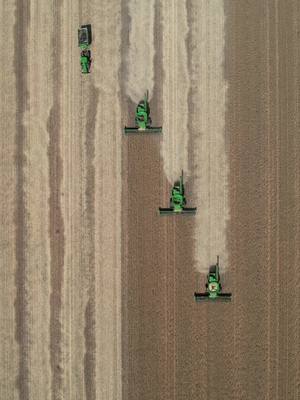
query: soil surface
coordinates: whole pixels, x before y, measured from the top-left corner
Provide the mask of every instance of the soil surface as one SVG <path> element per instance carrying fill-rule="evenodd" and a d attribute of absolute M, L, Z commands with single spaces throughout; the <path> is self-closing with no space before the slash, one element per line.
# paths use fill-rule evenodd
<path fill-rule="evenodd" d="M 1 94 L 0 101 L 0 251 L 0 400 L 197 400 L 298 400 L 300 396 L 300 245 L 300 107 L 300 7 L 297 0 L 192 0 L 188 1 L 150 0 L 143 8 L 141 0 L 84 1 L 80 0 L 26 2 L 17 0 L 0 4 L 1 39 L 11 51 L 0 79 Z M 205 275 L 218 254 L 224 291 L 233 293 L 231 303 L 195 303 L 193 293 L 205 289 Z M 162 134 L 124 136 L 123 127 L 133 125 L 136 102 L 142 99 L 147 89 L 149 94 L 153 126 L 163 126 Z M 159 216 L 158 207 L 168 207 L 172 184 L 184 169 L 187 206 L 198 208 L 195 216 Z M 80 74 L 77 28 L 86 22 L 92 25 L 92 69 L 89 75 Z"/>

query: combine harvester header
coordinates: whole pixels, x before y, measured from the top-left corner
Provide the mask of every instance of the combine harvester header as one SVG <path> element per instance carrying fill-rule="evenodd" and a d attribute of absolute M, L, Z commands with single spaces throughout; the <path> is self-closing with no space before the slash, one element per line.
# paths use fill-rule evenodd
<path fill-rule="evenodd" d="M 135 117 L 135 127 L 124 127 L 124 134 L 141 134 L 158 133 L 162 133 L 162 127 L 151 127 L 152 122 L 150 116 L 150 110 L 148 98 L 148 90 L 145 94 L 144 99 L 139 102 L 136 108 Z"/>
<path fill-rule="evenodd" d="M 187 208 L 185 207 L 186 203 L 185 192 L 183 180 L 183 170 L 179 181 L 175 182 L 175 183 L 171 192 L 170 204 L 170 208 L 165 208 L 159 207 L 160 216 L 161 215 L 173 215 L 192 214 L 192 215 L 196 213 L 197 208 Z"/>
<path fill-rule="evenodd" d="M 209 301 L 215 302 L 222 301 L 231 301 L 231 293 L 222 293 L 222 287 L 220 282 L 219 265 L 219 256 L 217 256 L 217 263 L 209 268 L 209 272 L 207 276 L 206 291 L 202 293 L 195 292 L 194 295 L 196 302 Z"/>

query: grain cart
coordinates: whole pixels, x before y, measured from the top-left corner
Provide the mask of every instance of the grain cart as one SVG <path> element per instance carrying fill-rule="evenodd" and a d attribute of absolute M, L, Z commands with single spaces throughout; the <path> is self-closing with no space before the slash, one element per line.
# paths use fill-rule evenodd
<path fill-rule="evenodd" d="M 84 75 L 90 72 L 91 64 L 92 61 L 90 47 L 92 40 L 92 36 L 91 25 L 89 24 L 87 25 L 82 25 L 78 31 L 78 44 L 81 50 L 80 57 L 81 71 Z"/>

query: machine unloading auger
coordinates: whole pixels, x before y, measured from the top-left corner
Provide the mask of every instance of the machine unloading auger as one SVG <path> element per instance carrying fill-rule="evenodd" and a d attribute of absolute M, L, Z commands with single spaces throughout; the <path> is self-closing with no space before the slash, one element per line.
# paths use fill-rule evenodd
<path fill-rule="evenodd" d="M 175 183 L 171 191 L 170 206 L 169 208 L 165 208 L 159 207 L 160 216 L 161 215 L 172 215 L 191 214 L 195 214 L 197 209 L 198 208 L 187 208 L 185 207 L 186 203 L 185 192 L 183 181 L 183 170 L 179 181 Z"/>
<path fill-rule="evenodd" d="M 156 133 L 161 133 L 162 129 L 162 127 L 152 127 L 151 124 L 152 122 L 150 116 L 150 110 L 148 98 L 148 90 L 145 94 L 144 99 L 139 102 L 136 108 L 135 117 L 135 127 L 125 127 L 124 129 L 124 133 L 127 134 L 131 134 L 135 133 L 139 134 Z"/>
<path fill-rule="evenodd" d="M 194 292 L 195 299 L 197 302 L 206 301 L 231 301 L 231 293 L 222 293 L 222 287 L 220 282 L 219 265 L 219 256 L 217 256 L 217 263 L 209 268 L 209 272 L 207 276 L 206 291 L 202 293 Z"/>
<path fill-rule="evenodd" d="M 90 24 L 86 25 L 82 25 L 78 31 L 78 44 L 81 50 L 80 58 L 81 70 L 82 73 L 85 74 L 89 73 L 92 61 L 90 47 L 92 41 L 92 37 L 91 26 Z"/>

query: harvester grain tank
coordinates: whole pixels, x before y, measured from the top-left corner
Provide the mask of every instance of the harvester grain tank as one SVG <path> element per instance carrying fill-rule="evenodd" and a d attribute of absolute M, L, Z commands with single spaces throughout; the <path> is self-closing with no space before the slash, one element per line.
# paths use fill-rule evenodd
<path fill-rule="evenodd" d="M 92 62 L 90 46 L 92 41 L 92 36 L 91 25 L 89 24 L 87 25 L 82 25 L 78 31 L 78 44 L 81 50 L 80 56 L 81 72 L 84 74 L 90 73 L 91 63 Z"/>
<path fill-rule="evenodd" d="M 208 275 L 207 274 L 206 291 L 201 293 L 194 292 L 194 297 L 197 302 L 208 301 L 231 301 L 231 293 L 222 293 L 222 287 L 220 282 L 219 265 L 219 256 L 217 256 L 217 263 L 211 266 Z"/>
<path fill-rule="evenodd" d="M 161 133 L 162 129 L 162 127 L 151 127 L 152 123 L 150 115 L 150 110 L 148 98 L 148 90 L 145 94 L 144 99 L 139 102 L 136 108 L 135 115 L 135 126 L 133 127 L 125 127 L 124 129 L 124 133 L 127 134 L 131 134 L 135 133 L 139 134 L 156 133 Z"/>
<path fill-rule="evenodd" d="M 161 215 L 172 215 L 191 214 L 195 214 L 197 209 L 198 208 L 189 208 L 185 207 L 186 203 L 185 190 L 183 180 L 183 170 L 179 181 L 175 182 L 171 192 L 170 204 L 170 208 L 165 208 L 159 207 L 160 216 Z"/>

